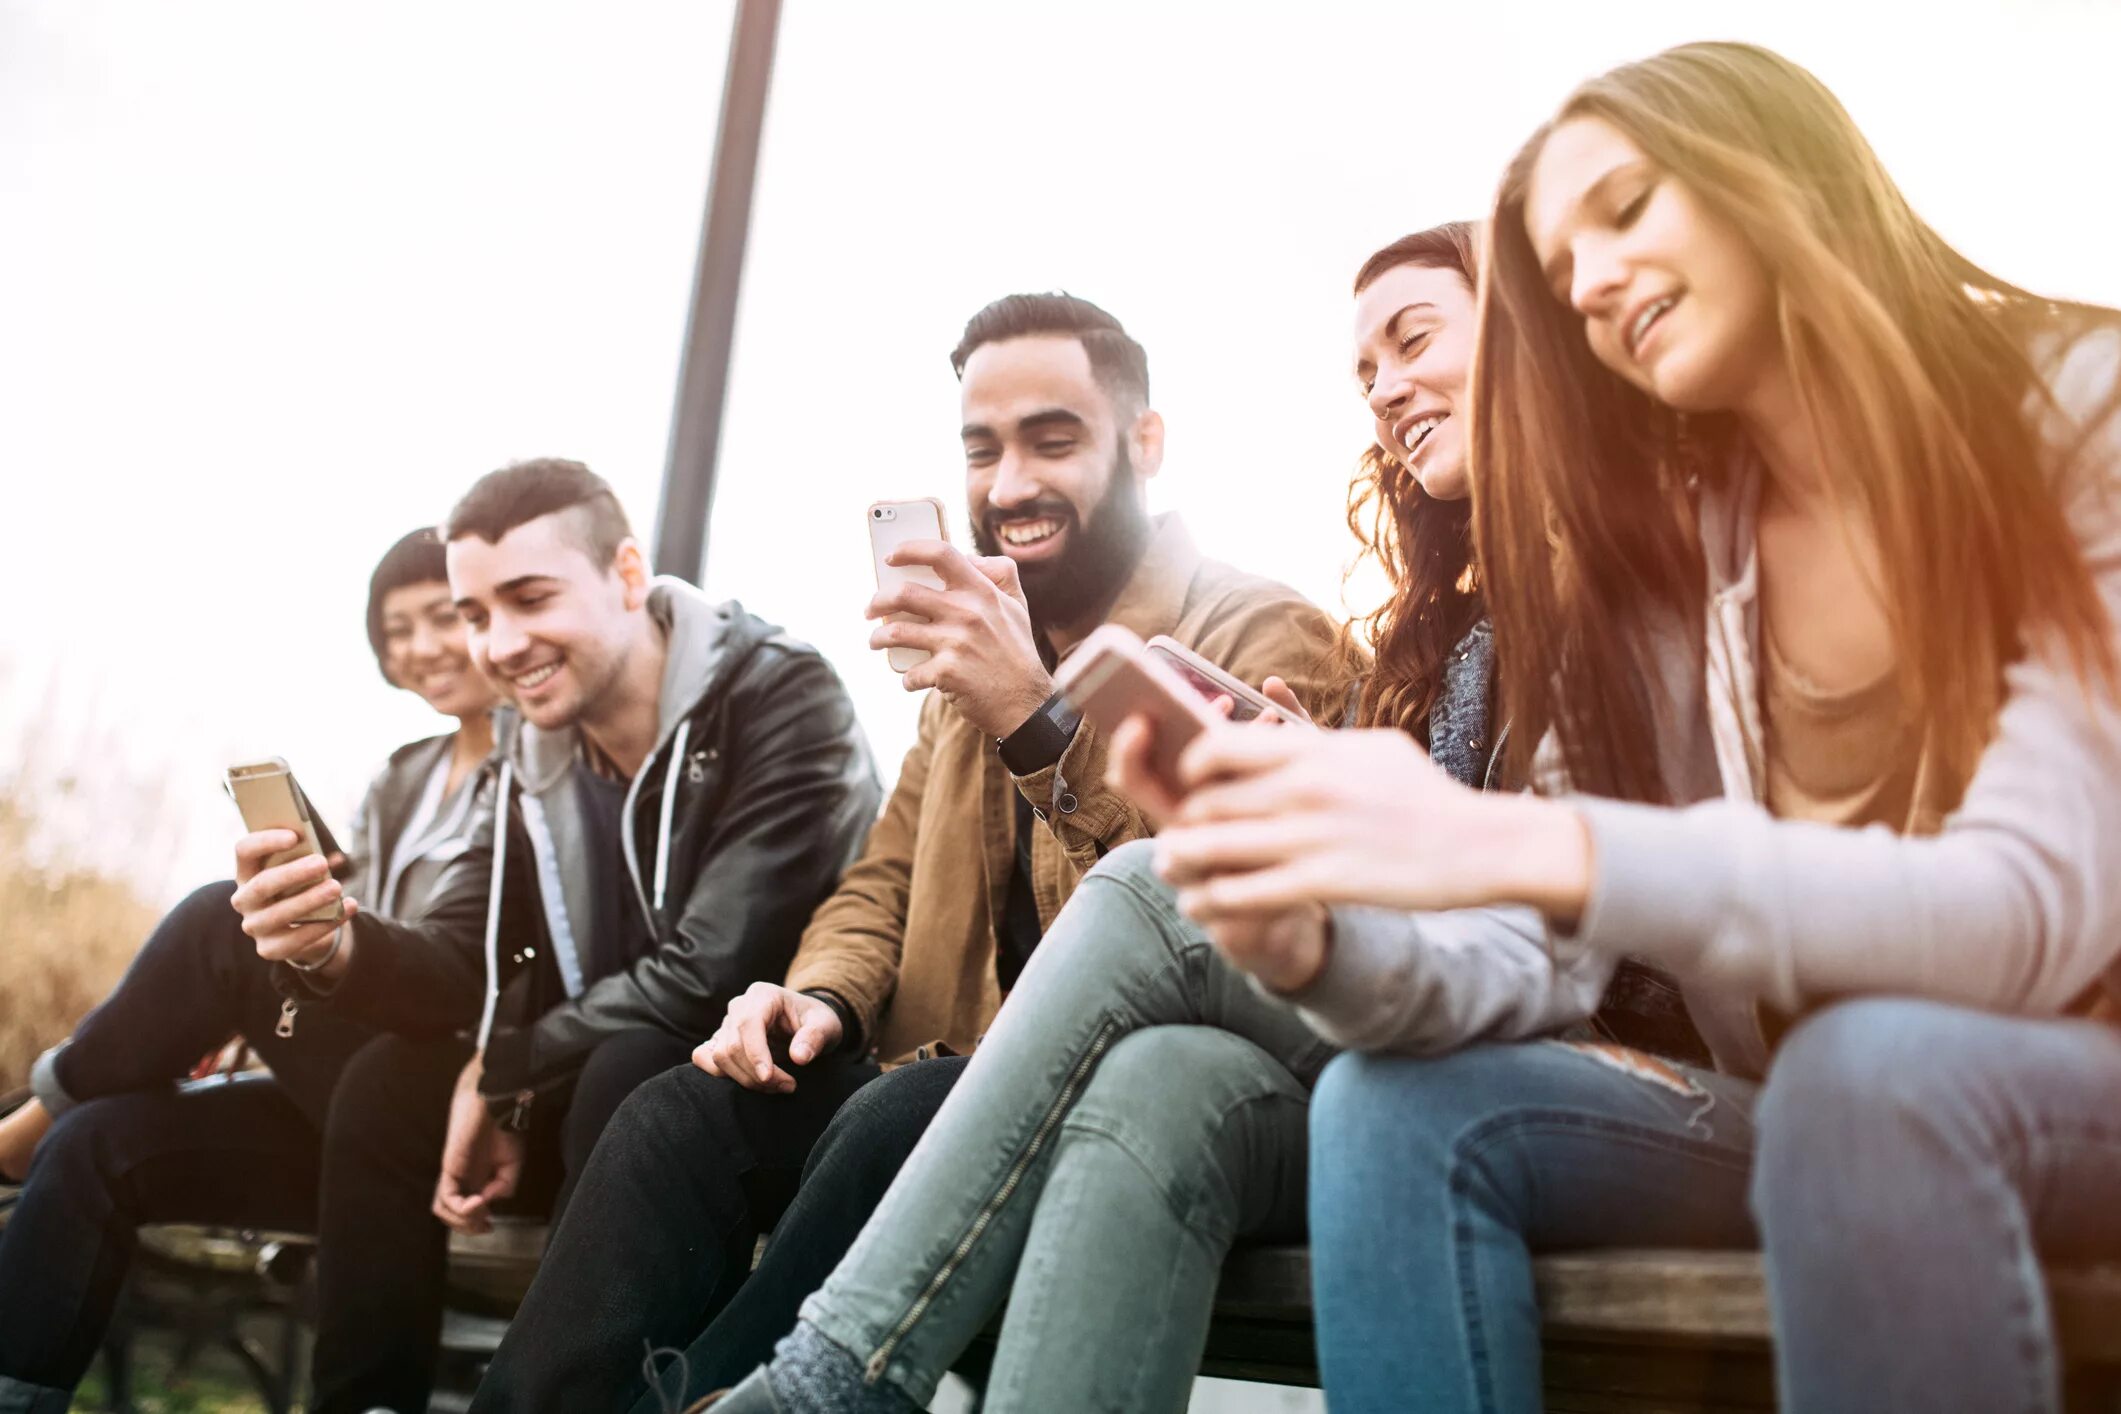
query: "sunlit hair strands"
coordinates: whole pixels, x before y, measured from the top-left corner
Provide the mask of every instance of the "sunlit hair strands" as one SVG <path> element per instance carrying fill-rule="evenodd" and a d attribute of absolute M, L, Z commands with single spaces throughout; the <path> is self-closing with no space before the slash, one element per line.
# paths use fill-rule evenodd
<path fill-rule="evenodd" d="M 1469 445 L 1481 562 L 1506 569 L 1487 587 L 1518 764 L 1551 727 L 1578 788 L 1637 799 L 1661 800 L 1643 633 L 1667 611 L 1700 630 L 1704 581 L 1686 503 L 1689 475 L 1725 476 L 1738 433 L 1726 415 L 1680 419 L 1601 365 L 1587 346 L 1580 318 L 1552 294 L 1524 228 L 1529 173 L 1559 123 L 1588 114 L 1608 122 L 1752 242 L 1771 279 L 1782 357 L 1820 452 L 1822 481 L 1841 507 L 1873 528 L 1904 700 L 1923 724 L 1956 799 L 1994 727 L 2004 668 L 2025 635 L 2054 635 L 2082 672 L 2113 680 L 2106 617 L 2046 476 L 2047 457 L 2025 409 L 2042 384 L 2026 350 L 2040 326 L 2093 313 L 2041 299 L 1981 269 L 1950 246 L 1912 210 L 1840 103 L 1806 70 L 1758 46 L 1713 42 L 1679 47 L 1587 81 L 1525 146 L 1506 172 L 1489 227 Z"/>

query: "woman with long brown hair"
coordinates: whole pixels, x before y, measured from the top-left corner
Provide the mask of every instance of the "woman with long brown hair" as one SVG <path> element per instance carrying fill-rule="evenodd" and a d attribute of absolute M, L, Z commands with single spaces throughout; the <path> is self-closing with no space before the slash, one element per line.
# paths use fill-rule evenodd
<path fill-rule="evenodd" d="M 1303 1226 L 1307 1091 L 1333 1049 L 1287 1008 L 1255 991 L 1176 910 L 1142 842 L 1114 850 L 1090 873 L 1042 941 L 960 1081 L 876 1213 L 773 1362 L 714 1408 L 906 1410 L 925 1406 L 938 1380 L 1008 1299 L 983 1409 L 1183 1410 L 1203 1351 L 1221 1261 L 1236 1239 L 1294 1239 Z M 1345 634 L 1339 653 L 1352 675 L 1353 721 L 1425 742 L 1442 768 L 1473 790 L 1494 776 L 1496 736 L 1488 727 L 1491 649 L 1471 560 L 1463 427 L 1474 323 L 1473 228 L 1455 223 L 1396 241 L 1365 262 L 1356 280 L 1354 372 L 1374 421 L 1374 442 L 1351 489 L 1350 524 L 1392 581 L 1391 600 Z M 1272 678 L 1266 686 L 1294 716 L 1301 711 Z M 1173 802 L 1135 792 L 1151 815 Z M 1305 726 L 1257 728 L 1313 735 Z"/>
<path fill-rule="evenodd" d="M 1916 216 L 1840 105 L 1808 72 L 1755 46 L 1703 43 L 1622 67 L 1582 86 L 1512 162 L 1493 213 L 1470 427 L 1478 529 L 1516 754 L 1543 794 L 1481 797 L 1446 779 L 1396 735 L 1215 733 L 1185 763 L 1196 789 L 1158 845 L 1183 907 L 1268 985 L 1293 992 L 1322 1032 L 1361 1049 L 1329 1067 L 1313 1107 L 1312 1227 L 1322 1363 L 1334 1409 L 1536 1410 L 1540 1331 L 1529 1254 L 1555 1246 L 1764 1246 L 1786 1409 L 2056 1409 L 2061 1389 L 2040 1258 L 2121 1256 L 2120 1030 L 2076 1014 L 2121 976 L 2121 726 L 2114 616 L 2121 603 L 2121 336 L 2112 313 L 2039 299 L 1971 264 Z M 1675 971 L 1717 1067 L 1670 1066 L 1619 1048 L 1524 1042 L 1581 1018 L 1623 956 Z M 1256 919 L 1333 905 L 1332 925 L 1261 938 Z"/>

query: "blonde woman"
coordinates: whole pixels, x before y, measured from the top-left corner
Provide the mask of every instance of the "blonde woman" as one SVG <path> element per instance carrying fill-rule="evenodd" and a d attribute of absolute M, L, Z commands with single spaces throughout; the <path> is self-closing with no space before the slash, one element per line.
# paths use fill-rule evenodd
<path fill-rule="evenodd" d="M 1704 43 L 1670 51 L 1587 82 L 1511 164 L 1494 211 L 1473 401 L 1472 474 L 1505 706 L 1547 798 L 1467 792 L 1395 735 L 1222 733 L 1191 753 L 1194 790 L 1160 848 L 1184 909 L 1349 1053 L 1328 1067 L 1312 1107 L 1312 1224 L 1322 1365 L 1334 1410 L 1537 1410 L 1540 1325 L 1529 1254 L 1552 1247 L 1763 1245 L 1787 1410 L 2050 1410 L 2062 1397 L 2040 1259 L 2121 1256 L 2121 1031 L 2075 1014 L 2115 980 L 2121 934 L 2121 743 L 2114 614 L 2121 597 L 2121 343 L 2112 314 L 2040 300 L 1976 267 L 1920 221 L 1836 100 L 1802 68 L 1754 46 Z M 1584 1015 L 1623 956 L 1675 971 L 1717 1068 L 1662 1065 L 1628 1052 L 1535 1041 Z M 1258 923 L 1325 905 L 1331 922 L 1268 933 Z"/>

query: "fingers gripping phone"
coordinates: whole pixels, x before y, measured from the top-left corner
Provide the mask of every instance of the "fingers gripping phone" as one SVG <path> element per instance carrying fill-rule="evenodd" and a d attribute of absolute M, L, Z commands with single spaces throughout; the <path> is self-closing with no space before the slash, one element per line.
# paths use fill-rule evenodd
<path fill-rule="evenodd" d="M 880 592 L 908 584 L 919 584 L 940 591 L 945 587 L 939 575 L 926 566 L 896 566 L 885 563 L 889 554 L 900 545 L 915 540 L 947 540 L 942 502 L 934 497 L 911 500 L 874 502 L 866 513 L 877 586 Z M 892 670 L 903 673 L 926 661 L 931 656 L 925 649 L 894 647 L 887 649 L 887 662 Z M 898 613 L 888 616 L 888 621 L 924 623 L 929 621 L 913 614 Z"/>
<path fill-rule="evenodd" d="M 232 766 L 227 771 L 227 785 L 248 830 L 253 833 L 273 829 L 291 830 L 301 838 L 294 847 L 272 855 L 265 863 L 271 868 L 310 856 L 326 854 L 331 843 L 329 834 L 312 816 L 286 762 L 278 757 L 259 762 Z M 298 922 L 339 922 L 344 916 L 343 901 L 334 901 L 330 906 Z"/>
<path fill-rule="evenodd" d="M 1228 697 L 1232 704 L 1228 721 L 1247 722 L 1263 716 L 1286 722 L 1289 716 L 1268 697 L 1167 635 L 1158 635 L 1146 643 L 1147 652 L 1170 667 L 1177 676 L 1209 703 Z"/>
<path fill-rule="evenodd" d="M 1204 698 L 1183 680 L 1164 657 L 1151 653 L 1138 637 L 1123 626 L 1108 624 L 1094 631 L 1061 666 L 1055 684 L 1082 715 L 1108 733 L 1133 716 L 1147 717 L 1153 725 L 1151 768 L 1176 792 L 1179 756 L 1196 737 L 1219 720 Z"/>

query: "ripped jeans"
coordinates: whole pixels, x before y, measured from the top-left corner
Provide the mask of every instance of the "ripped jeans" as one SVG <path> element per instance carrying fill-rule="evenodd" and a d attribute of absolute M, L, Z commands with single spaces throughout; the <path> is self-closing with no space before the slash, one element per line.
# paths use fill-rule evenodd
<path fill-rule="evenodd" d="M 1764 1086 L 1691 1068 L 1627 1069 L 1611 1054 L 1555 1042 L 1483 1045 L 1433 1060 L 1345 1054 L 1327 1068 L 1312 1101 L 1310 1213 L 1321 1373 L 1335 1414 L 1381 1411 L 1537 1411 L 1541 1406 L 1540 1327 L 1530 1255 L 1556 1249 L 1761 1247 L 1767 1267 L 1781 1407 L 1793 1414 L 2060 1410 L 2062 1379 L 2040 1263 L 2121 1258 L 2121 1029 L 2091 1021 L 2015 1018 L 1907 998 L 1841 1001 L 1809 1015 L 1784 1038 Z"/>

